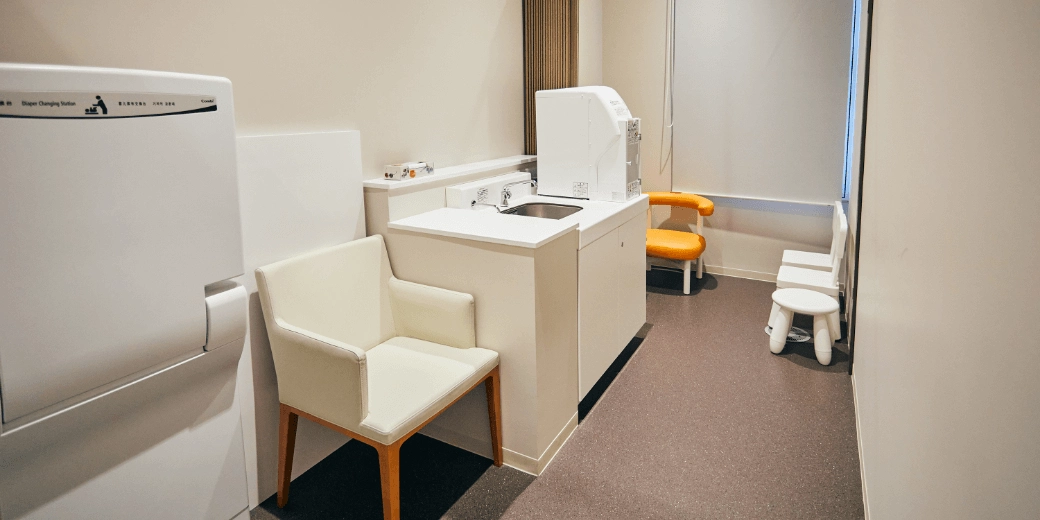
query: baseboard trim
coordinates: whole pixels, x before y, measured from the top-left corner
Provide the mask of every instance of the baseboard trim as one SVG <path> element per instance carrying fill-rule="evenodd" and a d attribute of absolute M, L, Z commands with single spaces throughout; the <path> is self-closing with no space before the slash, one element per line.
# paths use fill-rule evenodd
<path fill-rule="evenodd" d="M 831 217 L 834 206 L 833 202 L 817 202 L 735 195 L 727 195 L 679 190 L 688 193 L 694 193 L 712 200 L 716 206 L 780 213 Z"/>
<path fill-rule="evenodd" d="M 705 271 L 710 274 L 756 280 L 775 283 L 777 275 L 776 273 L 769 273 L 743 269 L 705 264 Z"/>
<path fill-rule="evenodd" d="M 850 377 L 852 384 L 854 403 L 854 411 L 856 419 L 857 444 L 858 450 L 859 464 L 861 475 L 862 496 L 864 508 L 864 520 L 870 520 L 869 505 L 864 463 L 862 434 L 860 416 L 860 410 L 858 402 L 858 394 L 856 390 L 856 384 L 855 373 Z"/>
<path fill-rule="evenodd" d="M 509 466 L 529 474 L 536 476 L 540 475 L 544 470 L 548 466 L 565 443 L 570 437 L 576 428 L 578 423 L 578 415 L 576 411 L 566 425 L 537 459 L 503 448 L 503 453 L 504 463 Z"/>
<path fill-rule="evenodd" d="M 740 278 L 776 283 L 777 279 L 777 273 L 768 273 L 729 267 L 721 266 L 714 266 L 709 264 L 705 264 L 705 272 L 715 275 Z M 844 282 L 839 282 L 839 293 L 845 293 L 845 286 Z"/>
<path fill-rule="evenodd" d="M 547 448 L 543 452 L 539 458 L 538 474 L 540 474 L 551 462 L 562 447 L 574 432 L 578 424 L 578 414 L 576 410 L 562 431 L 561 430 Z"/>
<path fill-rule="evenodd" d="M 503 447 L 503 460 L 505 465 L 532 475 L 536 476 L 540 473 L 537 472 L 538 461 L 535 459 Z"/>
<path fill-rule="evenodd" d="M 705 264 L 704 272 L 711 274 L 770 282 L 776 283 L 777 273 L 769 273 L 715 265 Z M 669 270 L 677 270 L 681 272 L 683 269 L 683 262 L 678 261 L 647 256 L 647 264 L 651 266 L 662 268 Z M 696 270 L 696 263 L 694 263 L 691 268 Z"/>

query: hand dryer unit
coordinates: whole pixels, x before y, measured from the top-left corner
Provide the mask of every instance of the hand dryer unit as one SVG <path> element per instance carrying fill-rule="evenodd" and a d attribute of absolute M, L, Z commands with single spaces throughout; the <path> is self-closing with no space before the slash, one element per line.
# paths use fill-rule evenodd
<path fill-rule="evenodd" d="M 538 168 L 538 195 L 545 195 L 607 201 L 623 202 L 640 196 L 640 119 L 632 117 L 627 105 L 612 88 L 601 86 L 589 86 L 536 92 L 536 121 Z"/>

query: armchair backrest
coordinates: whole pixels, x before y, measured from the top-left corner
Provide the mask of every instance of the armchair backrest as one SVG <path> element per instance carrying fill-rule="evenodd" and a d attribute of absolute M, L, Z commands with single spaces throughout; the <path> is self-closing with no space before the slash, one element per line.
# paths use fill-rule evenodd
<path fill-rule="evenodd" d="M 323 249 L 262 267 L 270 300 L 272 318 L 280 319 L 289 324 L 365 350 L 369 349 L 393 337 L 395 332 L 388 285 L 392 272 L 382 235 L 377 235 Z"/>

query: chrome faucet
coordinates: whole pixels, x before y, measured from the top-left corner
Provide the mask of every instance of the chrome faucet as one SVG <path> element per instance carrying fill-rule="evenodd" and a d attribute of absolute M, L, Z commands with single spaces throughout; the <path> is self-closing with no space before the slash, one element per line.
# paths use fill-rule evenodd
<path fill-rule="evenodd" d="M 473 200 L 471 203 L 471 208 L 473 208 L 478 205 L 485 206 L 487 206 L 495 208 L 497 212 L 501 213 L 502 209 L 498 206 L 493 204 L 484 203 Z"/>
<path fill-rule="evenodd" d="M 525 184 L 529 183 L 532 187 L 532 189 L 537 189 L 537 182 L 533 180 L 523 180 L 521 181 L 511 182 L 504 185 L 502 189 L 501 200 L 501 205 L 508 207 L 508 202 L 512 195 L 510 188 L 514 186 Z"/>

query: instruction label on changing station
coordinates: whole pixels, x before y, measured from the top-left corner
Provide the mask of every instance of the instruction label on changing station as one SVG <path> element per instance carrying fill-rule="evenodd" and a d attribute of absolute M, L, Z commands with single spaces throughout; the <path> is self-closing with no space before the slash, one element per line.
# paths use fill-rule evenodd
<path fill-rule="evenodd" d="M 196 94 L 129 93 L 124 92 L 46 91 L 0 92 L 0 117 L 38 119 L 101 119 L 147 117 L 178 115 L 217 111 L 216 97 Z"/>

